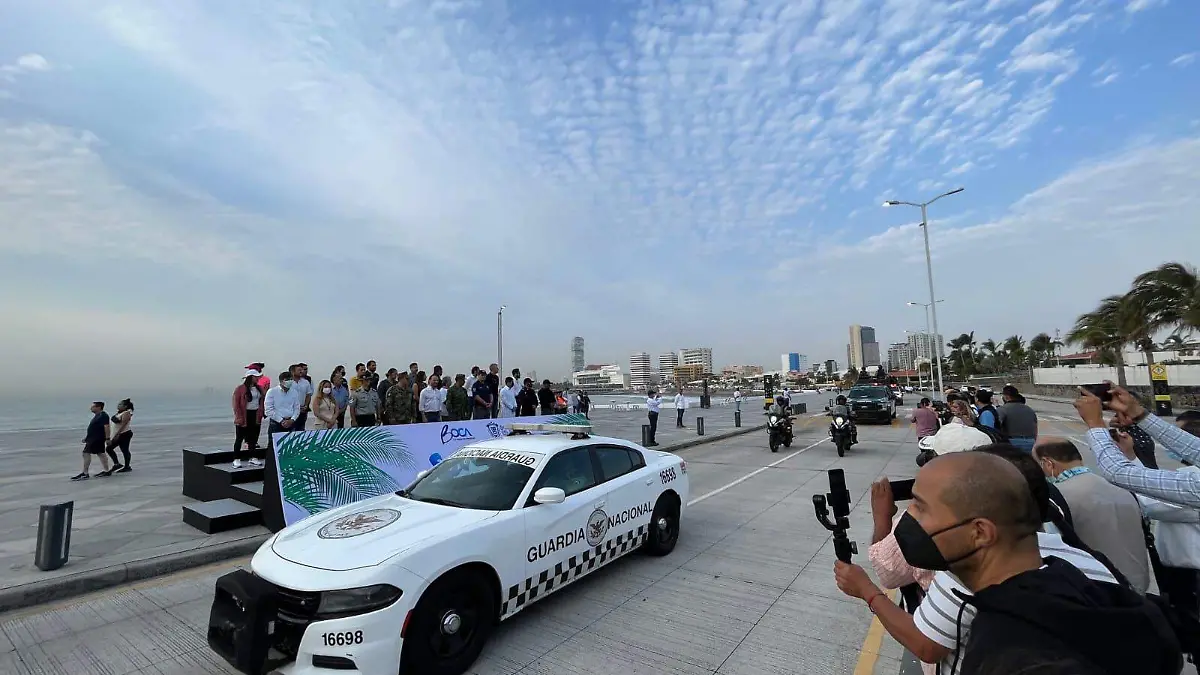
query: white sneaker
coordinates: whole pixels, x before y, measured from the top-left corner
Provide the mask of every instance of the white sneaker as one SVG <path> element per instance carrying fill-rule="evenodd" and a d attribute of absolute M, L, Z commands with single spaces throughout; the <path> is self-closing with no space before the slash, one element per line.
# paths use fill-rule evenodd
<path fill-rule="evenodd" d="M 242 461 L 239 459 L 234 459 L 232 463 L 232 467 L 235 469 L 238 469 L 242 467 Z"/>
<path fill-rule="evenodd" d="M 265 462 L 261 459 L 257 458 L 250 458 L 249 461 L 252 465 L 257 466 L 263 466 Z"/>

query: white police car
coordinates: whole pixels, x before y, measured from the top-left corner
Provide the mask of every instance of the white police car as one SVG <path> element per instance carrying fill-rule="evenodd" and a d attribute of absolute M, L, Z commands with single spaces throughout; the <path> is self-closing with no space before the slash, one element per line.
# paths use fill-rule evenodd
<path fill-rule="evenodd" d="M 374 675 L 456 675 L 467 670 L 479 654 L 494 625 L 549 594 L 636 549 L 664 556 L 676 547 L 681 513 L 690 493 L 684 460 L 616 438 L 588 437 L 589 426 L 512 424 L 513 430 L 534 432 L 468 445 L 418 477 L 408 489 L 320 513 L 276 533 L 253 556 L 250 571 L 239 570 L 218 579 L 208 633 L 209 645 L 240 671 L 252 675 L 277 671 L 286 675 L 324 675 L 336 671 Z"/>

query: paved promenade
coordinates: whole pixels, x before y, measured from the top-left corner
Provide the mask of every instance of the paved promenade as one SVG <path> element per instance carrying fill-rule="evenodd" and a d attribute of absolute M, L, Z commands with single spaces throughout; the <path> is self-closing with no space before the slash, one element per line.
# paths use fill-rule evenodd
<path fill-rule="evenodd" d="M 254 550 L 267 534 L 265 528 L 246 528 L 209 536 L 182 523 L 182 506 L 193 501 L 181 495 L 182 446 L 223 446 L 232 442 L 232 427 L 221 423 L 172 426 L 135 426 L 132 472 L 97 479 L 95 463 L 92 480 L 76 483 L 67 479 L 79 470 L 82 431 L 15 432 L 0 435 L 0 610 L 55 599 L 134 578 L 141 578 L 240 555 Z M 75 501 L 69 563 L 55 572 L 43 572 L 33 565 L 39 505 Z M 686 414 L 687 429 L 674 428 L 674 410 L 662 410 L 658 439 L 664 450 L 701 439 L 695 430 L 695 417 L 704 415 L 707 439 L 734 431 L 733 406 L 706 409 L 690 408 Z M 644 410 L 598 410 L 592 415 L 597 433 L 639 441 L 646 418 Z M 748 427 L 760 424 L 761 416 L 745 405 L 744 424 Z M 811 397 L 810 410 L 819 398 Z"/>

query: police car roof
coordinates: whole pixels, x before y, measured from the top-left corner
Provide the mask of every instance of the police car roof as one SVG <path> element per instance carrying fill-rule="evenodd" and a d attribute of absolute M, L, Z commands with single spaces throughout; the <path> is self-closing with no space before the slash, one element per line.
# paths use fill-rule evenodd
<path fill-rule="evenodd" d="M 533 434 L 516 434 L 497 439 L 490 439 L 471 444 L 467 447 L 533 452 L 550 455 L 583 445 L 602 444 L 616 445 L 641 450 L 639 446 L 627 440 L 609 437 L 595 436 L 574 440 L 570 435 L 559 433 L 535 433 Z"/>

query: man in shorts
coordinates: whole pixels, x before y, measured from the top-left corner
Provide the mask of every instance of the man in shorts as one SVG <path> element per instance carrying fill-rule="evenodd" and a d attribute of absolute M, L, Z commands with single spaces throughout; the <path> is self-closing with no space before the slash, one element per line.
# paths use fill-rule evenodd
<path fill-rule="evenodd" d="M 93 414 L 93 418 L 89 423 L 83 443 L 83 471 L 70 479 L 76 481 L 86 480 L 90 478 L 89 470 L 93 455 L 98 456 L 104 469 L 97 477 L 111 476 L 111 472 L 105 450 L 111 434 L 110 417 L 104 410 L 105 404 L 101 401 L 92 402 L 90 410 Z"/>

